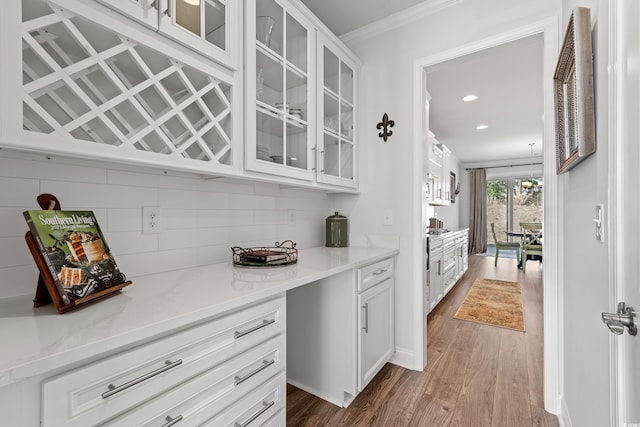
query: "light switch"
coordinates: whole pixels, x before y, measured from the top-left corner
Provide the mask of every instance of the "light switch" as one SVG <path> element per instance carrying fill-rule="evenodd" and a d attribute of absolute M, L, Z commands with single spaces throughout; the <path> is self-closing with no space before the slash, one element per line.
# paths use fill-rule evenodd
<path fill-rule="evenodd" d="M 597 241 L 603 242 L 605 241 L 604 234 L 604 204 L 600 204 L 596 206 L 595 213 L 595 217 L 593 220 L 595 224 L 595 236 Z"/>

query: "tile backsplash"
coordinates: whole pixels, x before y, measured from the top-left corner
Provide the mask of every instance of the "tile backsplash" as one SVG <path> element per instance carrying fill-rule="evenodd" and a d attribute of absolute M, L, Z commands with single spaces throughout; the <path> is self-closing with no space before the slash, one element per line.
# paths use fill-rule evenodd
<path fill-rule="evenodd" d="M 38 272 L 24 240 L 27 227 L 22 214 L 24 210 L 37 209 L 36 196 L 42 193 L 56 194 L 64 209 L 94 210 L 111 250 L 122 271 L 132 280 L 137 276 L 231 260 L 231 246 L 273 245 L 275 241 L 294 240 L 300 248 L 324 245 L 324 219 L 332 213 L 327 195 L 319 191 L 283 187 L 273 184 L 224 179 L 206 179 L 198 175 L 132 167 L 69 159 L 52 159 L 48 157 L 0 150 L 0 298 L 34 293 Z M 161 231 L 157 234 L 142 234 L 142 209 L 145 205 L 161 207 Z"/>

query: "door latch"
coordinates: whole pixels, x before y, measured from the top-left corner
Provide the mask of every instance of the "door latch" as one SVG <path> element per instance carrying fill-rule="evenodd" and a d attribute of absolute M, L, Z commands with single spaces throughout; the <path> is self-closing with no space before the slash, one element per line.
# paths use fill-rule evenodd
<path fill-rule="evenodd" d="M 617 335 L 623 334 L 626 327 L 629 334 L 633 336 L 637 335 L 638 330 L 634 320 L 636 313 L 633 307 L 627 307 L 625 302 L 620 302 L 618 304 L 616 313 L 610 313 L 602 312 L 602 320 L 613 333 Z"/>

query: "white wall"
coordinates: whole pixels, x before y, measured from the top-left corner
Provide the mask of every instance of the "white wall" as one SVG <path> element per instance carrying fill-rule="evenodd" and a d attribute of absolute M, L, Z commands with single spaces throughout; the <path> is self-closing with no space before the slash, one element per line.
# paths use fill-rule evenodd
<path fill-rule="evenodd" d="M 416 180 L 421 178 L 416 171 L 416 152 L 422 153 L 421 148 L 412 145 L 421 143 L 413 136 L 414 61 L 536 22 L 558 14 L 559 2 L 552 0 L 523 0 L 516 2 L 509 0 L 463 1 L 438 13 L 387 32 L 382 32 L 369 38 L 350 37 L 347 43 L 364 63 L 361 73 L 360 102 L 362 194 L 347 203 L 355 231 L 392 232 L 400 235 L 400 253 L 397 261 L 396 312 L 396 348 L 404 353 L 404 361 L 412 359 L 411 367 L 421 369 L 420 334 L 414 320 L 420 318 L 414 303 L 417 287 L 421 287 L 422 247 L 415 234 L 421 232 L 421 225 L 414 219 L 420 216 L 422 194 Z M 385 112 L 395 121 L 392 137 L 385 143 L 377 136 L 376 124 Z M 396 223 L 392 226 L 382 226 L 382 211 L 386 208 L 393 208 Z"/>
<path fill-rule="evenodd" d="M 162 171 L 104 164 L 77 160 L 48 159 L 43 155 L 20 154 L 0 149 L 0 288 L 0 298 L 34 293 L 37 280 L 37 270 L 24 240 L 27 227 L 22 214 L 24 210 L 37 209 L 36 196 L 42 193 L 51 193 L 58 197 L 64 209 L 94 210 L 106 238 L 122 271 L 135 282 L 135 276 L 231 260 L 231 246 L 273 245 L 275 241 L 291 239 L 301 248 L 324 245 L 324 219 L 334 212 L 329 208 L 327 195 L 318 191 L 295 189 L 282 189 L 277 185 L 237 181 L 205 180 L 197 175 L 172 173 L 165 175 Z M 160 206 L 162 210 L 162 232 L 158 234 L 141 234 L 141 206 Z M 293 212 L 296 225 L 289 225 L 288 218 Z M 213 277 L 211 286 L 216 285 Z"/>
<path fill-rule="evenodd" d="M 609 265 L 607 244 L 597 242 L 594 236 L 593 218 L 596 204 L 607 203 L 609 187 L 608 176 L 608 137 L 609 127 L 607 114 L 608 108 L 608 2 L 604 0 L 563 0 L 563 33 L 573 7 L 581 6 L 590 7 L 593 26 L 592 36 L 595 59 L 596 114 L 597 152 L 562 177 L 564 200 L 563 234 L 564 242 L 564 279 L 563 283 L 564 339 L 564 389 L 563 416 L 570 417 L 572 426 L 609 426 L 609 333 L 600 320 L 600 312 L 610 311 L 608 276 Z"/>

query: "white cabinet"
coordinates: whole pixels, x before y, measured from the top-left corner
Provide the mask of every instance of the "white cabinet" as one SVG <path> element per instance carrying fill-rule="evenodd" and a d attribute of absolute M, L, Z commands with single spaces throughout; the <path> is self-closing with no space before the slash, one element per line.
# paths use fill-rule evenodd
<path fill-rule="evenodd" d="M 286 325 L 284 296 L 236 312 L 152 342 L 75 369 L 45 381 L 42 388 L 42 426 L 84 426 L 88 425 L 137 426 L 165 425 L 173 421 L 184 420 L 190 425 L 216 424 L 215 419 L 241 423 L 257 412 L 265 421 L 285 406 L 285 387 L 286 345 L 284 333 Z M 257 388 L 266 388 L 256 399 L 248 395 Z M 280 375 L 272 385 L 267 381 L 276 375 Z"/>
<path fill-rule="evenodd" d="M 357 124 L 358 74 L 358 66 L 337 44 L 333 43 L 323 34 L 318 33 L 318 91 L 316 95 L 318 104 L 318 181 L 325 183 L 355 188 L 357 187 L 358 128 Z"/>
<path fill-rule="evenodd" d="M 360 312 L 358 323 L 358 355 L 359 359 L 358 370 L 358 391 L 362 391 L 371 380 L 391 357 L 394 351 L 394 309 L 393 286 L 393 260 L 389 259 L 358 270 L 358 289 L 359 293 L 357 299 Z"/>
<path fill-rule="evenodd" d="M 246 143 L 245 164 L 248 170 L 311 181 L 315 178 L 315 159 L 311 151 L 315 146 L 315 30 L 310 20 L 284 0 L 251 0 L 246 3 L 246 125 Z"/>
<path fill-rule="evenodd" d="M 353 189 L 357 187 L 357 78 L 358 65 L 354 57 L 315 26 L 310 15 L 288 0 L 248 0 L 245 11 L 246 123 L 246 141 L 245 165 L 247 170 L 326 185 Z"/>
<path fill-rule="evenodd" d="M 392 258 L 388 258 L 357 270 L 344 272 L 311 284 L 287 291 L 287 313 L 288 317 L 287 332 L 287 381 L 293 385 L 341 407 L 347 407 L 391 357 L 394 351 L 394 304 L 393 293 L 394 267 Z"/>
<path fill-rule="evenodd" d="M 56 5 L 38 0 L 24 0 L 22 9 L 19 2 L 9 2 L 3 10 L 0 43 L 3 57 L 23 58 L 10 64 L 2 63 L 0 89 L 3 93 L 0 115 L 3 146 L 46 153 L 207 173 L 238 174 L 241 164 L 239 151 L 242 117 L 239 74 L 225 70 L 203 57 L 195 55 L 135 23 L 124 22 L 119 15 L 93 2 L 59 0 Z"/>
<path fill-rule="evenodd" d="M 434 308 L 444 295 L 443 278 L 444 271 L 443 248 L 443 240 L 438 237 L 429 237 L 429 246 L 430 250 L 429 255 L 429 272 L 430 310 Z"/>
<path fill-rule="evenodd" d="M 168 36 L 187 47 L 233 69 L 238 69 L 240 40 L 241 34 L 241 2 L 232 0 L 96 0 L 101 3 L 118 11 Z"/>
<path fill-rule="evenodd" d="M 455 236 L 448 236 L 443 238 L 443 282 L 444 294 L 446 295 L 456 283 L 457 279 L 456 245 Z"/>
<path fill-rule="evenodd" d="M 429 261 L 428 278 L 429 283 L 428 290 L 429 290 L 427 312 L 432 310 L 456 284 L 468 268 L 468 229 L 464 229 L 459 231 L 445 233 L 438 236 L 429 236 L 429 252 L 428 257 Z"/>
<path fill-rule="evenodd" d="M 450 160 L 451 152 L 442 144 L 437 141 L 433 133 L 429 132 L 426 141 L 425 151 L 427 152 L 428 159 L 427 166 L 428 174 L 427 178 L 431 188 L 430 196 L 426 200 L 433 205 L 450 205 L 450 190 L 449 186 L 450 166 Z"/>
<path fill-rule="evenodd" d="M 468 267 L 468 229 L 465 229 L 457 234 L 456 239 L 456 253 L 457 275 L 457 280 L 467 271 Z"/>

